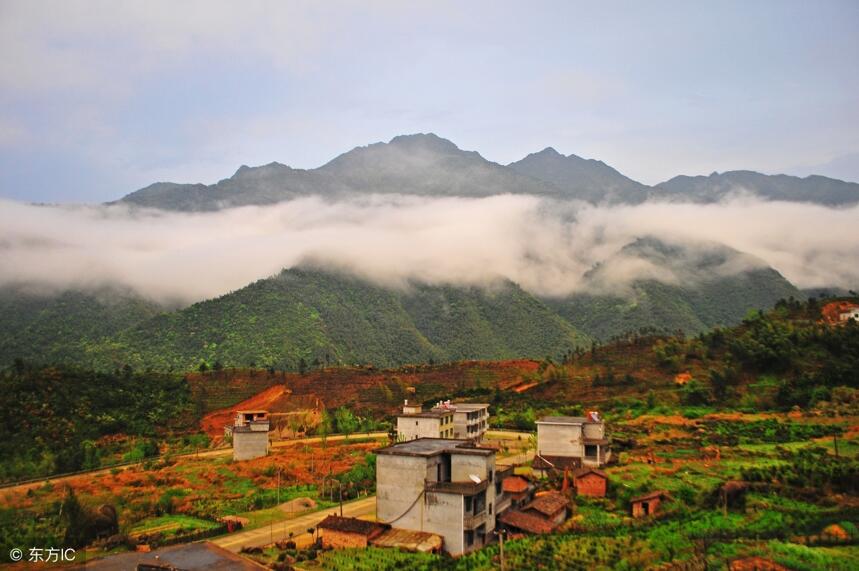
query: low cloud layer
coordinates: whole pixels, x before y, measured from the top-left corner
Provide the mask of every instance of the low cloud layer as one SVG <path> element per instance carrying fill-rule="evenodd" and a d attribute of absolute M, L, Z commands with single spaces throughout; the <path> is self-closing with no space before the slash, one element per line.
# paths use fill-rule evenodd
<path fill-rule="evenodd" d="M 307 263 L 334 268 L 392 287 L 404 287 L 411 280 L 433 283 L 488 285 L 507 278 L 540 295 L 562 295 L 594 286 L 583 275 L 601 262 L 600 287 L 621 288 L 636 278 L 647 277 L 673 282 L 683 278 L 647 260 L 617 253 L 637 238 L 650 236 L 683 244 L 720 243 L 750 255 L 727 264 L 719 270 L 729 274 L 756 264 L 769 264 L 799 287 L 832 286 L 855 287 L 859 282 L 859 207 L 836 209 L 797 203 L 775 203 L 739 198 L 721 204 L 701 205 L 652 202 L 634 206 L 603 207 L 548 201 L 530 196 L 504 195 L 478 199 L 375 196 L 335 203 L 314 197 L 263 207 L 243 207 L 203 215 L 132 209 L 121 206 L 53 207 L 0 201 L 0 285 L 22 283 L 60 289 L 122 284 L 158 301 L 185 303 L 218 296 L 289 267 Z"/>

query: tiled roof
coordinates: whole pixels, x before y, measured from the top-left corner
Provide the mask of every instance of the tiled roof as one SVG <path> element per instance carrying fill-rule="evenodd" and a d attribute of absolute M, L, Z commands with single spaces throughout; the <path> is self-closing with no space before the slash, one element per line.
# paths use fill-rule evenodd
<path fill-rule="evenodd" d="M 391 527 L 383 524 L 351 517 L 343 517 L 335 515 L 330 515 L 316 526 L 320 529 L 327 529 L 341 532 L 358 534 L 368 536 L 377 531 L 381 531 Z"/>
<path fill-rule="evenodd" d="M 573 474 L 575 478 L 580 478 L 592 473 L 606 479 L 608 478 L 607 474 L 603 471 L 595 468 L 582 468 L 576 470 Z"/>
<path fill-rule="evenodd" d="M 519 493 L 527 491 L 530 485 L 530 483 L 524 478 L 520 476 L 511 476 L 503 480 L 502 487 L 504 492 L 513 493 Z"/>
<path fill-rule="evenodd" d="M 547 534 L 552 532 L 555 526 L 553 523 L 540 516 L 523 512 L 516 510 L 508 510 L 501 515 L 498 519 L 504 524 L 508 526 L 532 533 L 541 534 Z"/>
<path fill-rule="evenodd" d="M 635 503 L 648 500 L 653 499 L 660 497 L 670 497 L 669 491 L 664 490 L 657 490 L 631 499 L 630 502 Z"/>
<path fill-rule="evenodd" d="M 415 552 L 437 552 L 441 550 L 443 543 L 443 538 L 436 534 L 424 532 L 392 528 L 383 533 L 376 538 L 370 540 L 371 545 L 382 547 L 394 547 Z"/>
<path fill-rule="evenodd" d="M 560 493 L 555 491 L 551 491 L 537 497 L 523 508 L 527 511 L 534 510 L 547 516 L 553 516 L 569 505 L 568 499 Z"/>

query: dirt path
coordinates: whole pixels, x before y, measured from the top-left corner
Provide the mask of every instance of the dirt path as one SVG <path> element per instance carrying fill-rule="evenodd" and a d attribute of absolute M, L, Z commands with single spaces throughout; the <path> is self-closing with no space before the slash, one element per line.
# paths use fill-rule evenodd
<path fill-rule="evenodd" d="M 306 532 L 310 528 L 315 528 L 317 524 L 329 515 L 339 515 L 340 507 L 336 507 L 314 512 L 252 530 L 238 532 L 217 538 L 209 541 L 223 548 L 236 553 L 243 547 L 257 547 L 290 538 L 288 534 L 292 532 L 296 542 L 309 541 L 310 535 Z M 376 496 L 372 496 L 343 504 L 343 515 L 349 517 L 375 516 L 376 506 Z"/>

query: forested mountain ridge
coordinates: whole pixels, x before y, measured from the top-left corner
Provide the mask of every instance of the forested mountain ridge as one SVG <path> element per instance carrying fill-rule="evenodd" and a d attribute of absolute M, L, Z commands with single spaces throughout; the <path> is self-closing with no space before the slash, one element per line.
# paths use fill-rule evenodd
<path fill-rule="evenodd" d="M 391 289 L 344 275 L 315 269 L 290 269 L 231 293 L 172 312 L 132 295 L 110 306 L 83 292 L 68 292 L 56 297 L 22 298 L 0 296 L 0 304 L 12 318 L 0 325 L 0 364 L 9 364 L 18 358 L 41 363 L 71 363 L 104 370 L 130 365 L 137 369 L 184 371 L 205 366 L 270 366 L 296 371 L 303 364 L 372 364 L 379 366 L 475 359 L 536 358 L 562 354 L 600 339 L 642 329 L 699 333 L 713 326 L 735 324 L 751 309 L 769 308 L 780 298 L 797 294 L 797 290 L 772 269 L 757 268 L 724 277 L 709 271 L 723 260 L 717 256 L 699 270 L 707 279 L 675 286 L 652 280 L 633 281 L 628 293 L 579 293 L 563 299 L 539 299 L 509 281 L 485 288 L 414 283 L 405 289 Z M 635 252 L 662 247 L 658 241 L 642 241 L 626 252 Z M 105 315 L 114 307 L 117 315 Z"/>

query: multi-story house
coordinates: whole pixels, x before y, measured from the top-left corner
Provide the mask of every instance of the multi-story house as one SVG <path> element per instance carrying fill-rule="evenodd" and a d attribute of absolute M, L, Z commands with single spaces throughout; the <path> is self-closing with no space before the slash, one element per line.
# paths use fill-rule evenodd
<path fill-rule="evenodd" d="M 397 441 L 406 441 L 421 438 L 453 438 L 455 430 L 454 425 L 454 410 L 435 407 L 428 411 L 423 411 L 420 404 L 410 404 L 406 399 L 402 413 L 397 416 Z"/>
<path fill-rule="evenodd" d="M 432 410 L 452 410 L 454 414 L 454 438 L 479 442 L 488 429 L 489 423 L 489 404 L 477 403 L 450 403 L 450 400 L 435 406 Z"/>
<path fill-rule="evenodd" d="M 478 549 L 491 541 L 497 514 L 497 501 L 503 501 L 503 497 L 495 497 L 502 487 L 495 463 L 495 450 L 476 447 L 470 443 L 446 439 L 422 438 L 395 444 L 377 451 L 377 521 L 398 528 L 437 534 L 443 537 L 445 552 L 458 555 Z M 510 473 L 510 469 L 502 468 L 502 475 Z"/>
<path fill-rule="evenodd" d="M 609 442 L 605 435 L 605 425 L 597 412 L 591 412 L 585 417 L 554 416 L 544 417 L 537 421 L 537 451 L 532 467 L 544 471 L 574 469 L 584 467 L 599 467 L 605 465 L 611 457 Z"/>

